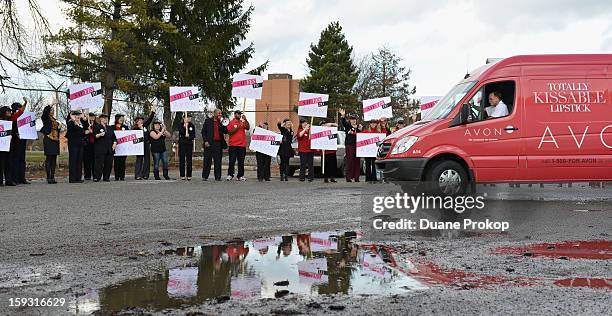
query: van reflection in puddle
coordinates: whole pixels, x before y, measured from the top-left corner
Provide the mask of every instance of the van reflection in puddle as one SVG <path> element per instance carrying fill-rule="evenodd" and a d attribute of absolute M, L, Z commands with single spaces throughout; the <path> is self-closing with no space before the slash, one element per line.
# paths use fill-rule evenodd
<path fill-rule="evenodd" d="M 297 295 L 320 295 L 341 293 L 350 295 L 369 294 L 385 295 L 403 293 L 410 290 L 427 289 L 424 284 L 400 271 L 390 251 L 374 246 L 360 246 L 354 243 L 359 234 L 351 232 L 342 234 L 334 232 L 313 232 L 313 233 L 263 238 L 247 242 L 235 241 L 226 244 L 197 247 L 188 247 L 176 251 L 177 255 L 200 253 L 198 266 L 171 269 L 163 275 L 151 278 L 140 278 L 105 288 L 100 291 L 100 309 L 108 311 L 116 311 L 131 307 L 138 307 L 156 311 L 168 308 L 178 308 L 185 305 L 196 305 L 210 299 L 227 296 L 238 299 L 255 298 L 274 298 L 277 292 L 286 290 Z"/>

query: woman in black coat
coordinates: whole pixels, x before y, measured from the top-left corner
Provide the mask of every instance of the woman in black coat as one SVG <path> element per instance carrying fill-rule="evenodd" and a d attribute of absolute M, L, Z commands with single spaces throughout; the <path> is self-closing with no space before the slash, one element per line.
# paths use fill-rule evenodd
<path fill-rule="evenodd" d="M 59 141 L 61 126 L 54 116 L 54 111 L 52 106 L 49 105 L 44 108 L 41 119 L 43 123 L 43 126 L 40 132 L 44 134 L 43 142 L 44 148 L 44 153 L 46 158 L 45 163 L 45 167 L 48 184 L 56 184 L 55 173 L 57 162 L 57 157 L 60 153 L 60 141 Z"/>
<path fill-rule="evenodd" d="M 292 122 L 289 118 L 285 118 L 282 123 L 277 122 L 277 126 L 283 137 L 279 150 L 280 162 L 280 181 L 288 181 L 289 165 L 289 159 L 295 155 L 295 153 L 292 146 L 294 135 L 292 128 Z"/>

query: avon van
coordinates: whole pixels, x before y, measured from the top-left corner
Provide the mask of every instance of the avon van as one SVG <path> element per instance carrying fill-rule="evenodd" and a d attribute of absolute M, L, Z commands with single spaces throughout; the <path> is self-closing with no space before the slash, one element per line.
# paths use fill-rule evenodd
<path fill-rule="evenodd" d="M 582 55 L 543 55 L 515 56 L 486 64 L 469 74 L 455 86 L 419 121 L 388 136 L 379 146 L 376 164 L 389 181 L 430 181 L 439 192 L 449 194 L 465 192 L 469 184 L 482 183 L 519 183 L 597 181 L 612 181 L 612 54 L 586 54 Z M 491 116 L 487 113 L 502 113 L 506 111 L 491 111 L 491 101 L 496 104 L 495 96 L 508 108 L 505 115 Z"/>

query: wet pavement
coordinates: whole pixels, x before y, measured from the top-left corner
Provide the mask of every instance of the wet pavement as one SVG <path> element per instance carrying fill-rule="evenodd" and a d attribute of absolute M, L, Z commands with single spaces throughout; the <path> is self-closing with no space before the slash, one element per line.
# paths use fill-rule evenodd
<path fill-rule="evenodd" d="M 359 297 L 399 295 L 417 291 L 427 291 L 434 287 L 442 287 L 463 290 L 493 287 L 526 287 L 547 284 L 563 287 L 585 287 L 597 289 L 612 289 L 612 278 L 585 278 L 579 277 L 558 279 L 484 274 L 460 269 L 447 269 L 423 257 L 424 253 L 361 241 L 362 232 L 334 232 L 315 232 L 263 238 L 246 241 L 236 240 L 221 244 L 170 248 L 162 250 L 157 255 L 186 257 L 195 259 L 192 263 L 167 270 L 163 273 L 133 279 L 99 289 L 88 289 L 82 293 L 78 293 L 71 302 L 72 311 L 92 311 L 115 312 L 133 309 L 152 311 L 159 311 L 197 306 L 209 302 L 222 303 L 229 300 L 256 299 L 281 299 L 288 295 L 302 298 L 340 294 Z M 529 257 L 566 255 L 573 258 L 610 260 L 610 242 L 596 241 L 569 241 L 556 244 L 527 245 L 523 247 L 501 247 L 491 252 L 491 256 L 518 254 Z"/>
<path fill-rule="evenodd" d="M 325 184 L 319 181 L 310 184 L 271 182 L 265 185 L 250 181 L 245 183 L 143 182 L 128 181 L 124 183 L 46 186 L 41 184 L 19 187 L 18 194 L 2 194 L 0 241 L 0 314 L 87 314 L 98 310 L 107 311 L 156 312 L 182 315 L 188 312 L 202 312 L 206 314 L 325 314 L 331 311 L 349 314 L 433 314 L 586 314 L 610 314 L 611 280 L 609 250 L 612 203 L 609 189 L 576 186 L 572 188 L 544 187 L 541 195 L 527 192 L 528 187 L 515 188 L 501 195 L 494 195 L 486 210 L 477 215 L 484 219 L 507 220 L 513 224 L 506 232 L 472 230 L 426 230 L 400 235 L 396 239 L 373 241 L 351 231 L 360 228 L 363 219 L 360 202 L 363 192 L 387 186 L 349 183 Z M 50 313 L 48 308 L 8 308 L 6 303 L 10 297 L 49 297 L 65 297 L 70 305 Z M 431 214 L 433 220 L 447 219 L 443 214 Z"/>

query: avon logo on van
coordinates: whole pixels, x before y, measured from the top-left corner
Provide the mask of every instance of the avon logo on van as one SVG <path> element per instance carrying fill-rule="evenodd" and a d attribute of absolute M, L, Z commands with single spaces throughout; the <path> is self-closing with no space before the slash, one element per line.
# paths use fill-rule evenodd
<path fill-rule="evenodd" d="M 467 128 L 465 131 L 464 136 L 468 136 L 472 137 L 479 136 L 486 136 L 484 137 L 493 136 L 501 136 L 502 134 L 502 128 Z"/>
<path fill-rule="evenodd" d="M 545 87 L 546 91 L 539 91 L 533 92 L 534 99 L 534 103 L 548 105 L 550 113 L 566 113 L 591 112 L 594 105 L 606 103 L 606 91 L 592 87 L 592 83 L 582 82 L 546 82 Z"/>

